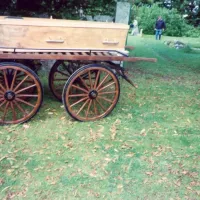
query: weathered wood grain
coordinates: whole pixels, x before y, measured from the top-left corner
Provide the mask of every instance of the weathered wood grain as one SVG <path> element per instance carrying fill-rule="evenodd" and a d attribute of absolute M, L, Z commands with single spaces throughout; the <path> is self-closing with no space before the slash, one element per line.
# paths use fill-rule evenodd
<path fill-rule="evenodd" d="M 102 49 L 100 50 L 107 49 L 120 50 L 120 51 L 124 50 L 126 41 L 127 32 L 129 27 L 123 24 L 92 22 L 64 20 L 40 19 L 34 18 L 12 19 L 5 19 L 4 17 L 0 17 L 0 47 L 9 48 L 18 48 L 22 49 L 27 48 L 42 49 L 46 50 L 47 49 Z"/>

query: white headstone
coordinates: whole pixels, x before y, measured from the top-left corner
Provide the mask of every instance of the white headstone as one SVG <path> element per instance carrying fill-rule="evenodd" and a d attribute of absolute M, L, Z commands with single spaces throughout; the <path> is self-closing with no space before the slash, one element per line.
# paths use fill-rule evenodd
<path fill-rule="evenodd" d="M 115 21 L 117 23 L 122 23 L 127 24 L 129 23 L 130 13 L 131 7 L 130 3 L 126 2 L 117 2 L 117 8 L 116 12 Z"/>

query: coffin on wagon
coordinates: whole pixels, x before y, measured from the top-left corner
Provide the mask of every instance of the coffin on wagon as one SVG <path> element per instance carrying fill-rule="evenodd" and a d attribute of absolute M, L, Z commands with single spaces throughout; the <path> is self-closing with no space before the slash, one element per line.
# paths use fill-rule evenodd
<path fill-rule="evenodd" d="M 120 93 L 119 76 L 124 77 L 130 84 L 134 85 L 129 78 L 125 75 L 125 71 L 121 64 L 122 61 L 129 61 L 133 62 L 141 60 L 155 62 L 155 58 L 128 57 L 125 48 L 128 29 L 127 25 L 122 24 L 64 20 L 11 17 L 6 17 L 2 16 L 0 19 L 0 98 L 0 124 L 15 124 L 24 122 L 29 120 L 37 113 L 41 106 L 43 98 L 43 90 L 42 85 L 37 74 L 26 61 L 44 59 L 56 60 L 49 74 L 49 86 L 53 94 L 58 100 L 62 101 L 67 112 L 75 119 L 81 121 L 86 121 L 99 119 L 108 115 L 114 108 L 118 101 Z"/>
<path fill-rule="evenodd" d="M 125 46 L 126 40 L 127 35 L 128 25 L 120 24 L 109 23 L 91 22 L 85 21 L 63 20 L 52 19 L 28 18 L 20 18 L 4 17 L 0 17 L 0 43 L 1 47 L 11 49 L 40 49 L 47 50 L 51 49 L 53 50 L 70 49 L 72 50 L 76 49 L 105 50 L 114 50 L 123 51 Z"/>

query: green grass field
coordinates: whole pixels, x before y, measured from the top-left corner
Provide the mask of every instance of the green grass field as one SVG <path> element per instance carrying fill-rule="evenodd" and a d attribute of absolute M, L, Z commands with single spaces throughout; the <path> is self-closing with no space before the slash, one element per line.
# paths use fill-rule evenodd
<path fill-rule="evenodd" d="M 180 200 L 185 199 L 196 200 L 200 198 L 200 51 L 188 51 L 172 49 L 162 43 L 166 40 L 172 40 L 176 38 L 163 37 L 162 41 L 156 41 L 153 36 L 135 37 L 129 35 L 128 44 L 136 47 L 130 55 L 141 57 L 153 57 L 158 59 L 157 63 L 142 62 L 132 63 L 126 63 L 131 79 L 138 85 L 138 89 L 133 88 L 125 81 L 121 79 L 121 94 L 119 102 L 113 112 L 106 118 L 99 121 L 83 123 L 72 120 L 65 111 L 63 106 L 54 99 L 48 88 L 46 79 L 44 81 L 45 97 L 43 105 L 40 111 L 31 121 L 26 124 L 0 127 L 0 199 L 46 199 L 50 200 L 59 199 L 89 199 L 130 200 L 134 199 L 159 200 Z M 180 40 L 192 46 L 198 47 L 200 39 L 180 38 Z"/>

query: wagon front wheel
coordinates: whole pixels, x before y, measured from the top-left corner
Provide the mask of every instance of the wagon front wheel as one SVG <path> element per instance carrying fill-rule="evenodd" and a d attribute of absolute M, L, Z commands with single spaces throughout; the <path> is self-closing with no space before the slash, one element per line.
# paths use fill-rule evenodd
<path fill-rule="evenodd" d="M 38 111 L 42 103 L 43 97 L 43 90 L 40 82 L 38 77 L 32 70 L 25 66 L 21 64 L 15 63 L 0 63 L 0 125 L 7 124 L 14 124 L 21 123 L 27 121 L 33 117 Z"/>
<path fill-rule="evenodd" d="M 112 70 L 107 67 L 97 64 L 91 64 L 82 67 L 73 73 L 68 80 L 65 85 L 63 92 L 63 101 L 66 111 L 75 119 L 81 121 L 90 121 L 99 119 L 104 117 L 111 113 L 118 101 L 120 93 L 120 89 L 119 82 L 116 76 L 112 71 Z"/>

